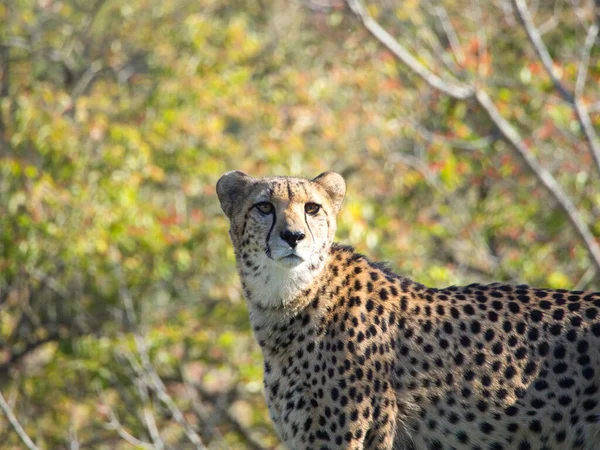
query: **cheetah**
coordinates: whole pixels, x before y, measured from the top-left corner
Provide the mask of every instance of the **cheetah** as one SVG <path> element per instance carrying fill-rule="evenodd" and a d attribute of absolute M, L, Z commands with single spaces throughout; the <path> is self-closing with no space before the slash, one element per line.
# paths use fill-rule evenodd
<path fill-rule="evenodd" d="M 237 170 L 223 175 L 216 185 L 222 209 L 230 220 L 230 235 L 254 333 L 264 356 L 264 390 L 270 414 L 278 436 L 292 450 L 315 449 L 442 449 L 497 450 L 600 449 L 600 293 L 533 288 L 526 285 L 474 284 L 462 287 L 430 288 L 400 275 L 345 246 L 333 243 L 337 217 L 347 190 L 342 176 L 328 171 L 311 180 L 291 177 L 253 178 Z"/>

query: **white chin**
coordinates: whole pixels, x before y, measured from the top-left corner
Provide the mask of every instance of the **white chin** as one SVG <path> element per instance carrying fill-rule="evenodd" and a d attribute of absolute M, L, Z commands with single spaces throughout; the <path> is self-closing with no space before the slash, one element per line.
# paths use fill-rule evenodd
<path fill-rule="evenodd" d="M 299 256 L 295 255 L 288 255 L 290 256 L 283 257 L 278 259 L 277 262 L 282 266 L 288 268 L 293 268 L 298 266 L 305 262 L 303 258 Z"/>

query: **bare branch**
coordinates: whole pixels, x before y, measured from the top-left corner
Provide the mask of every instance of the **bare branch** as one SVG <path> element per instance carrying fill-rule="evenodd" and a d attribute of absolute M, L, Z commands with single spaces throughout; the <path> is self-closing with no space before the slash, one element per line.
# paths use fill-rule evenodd
<path fill-rule="evenodd" d="M 187 437 L 197 450 L 204 450 L 205 448 L 199 435 L 193 429 L 186 419 L 182 412 L 177 406 L 171 397 L 168 393 L 164 384 L 152 365 L 149 357 L 145 340 L 137 333 L 135 337 L 136 346 L 141 360 L 147 382 L 157 395 L 159 399 L 168 409 L 175 420 L 183 429 Z"/>
<path fill-rule="evenodd" d="M 485 78 L 485 74 L 482 68 L 482 57 L 488 53 L 487 47 L 486 28 L 483 19 L 483 15 L 481 9 L 481 5 L 479 0 L 471 0 L 471 6 L 472 18 L 474 23 L 478 24 L 477 29 L 478 44 L 477 49 L 477 75 L 481 78 Z"/>
<path fill-rule="evenodd" d="M 121 438 L 132 445 L 143 448 L 148 450 L 152 450 L 156 447 L 135 437 L 125 430 L 110 407 L 107 407 L 109 411 L 109 417 L 110 419 L 107 427 L 117 432 Z"/>
<path fill-rule="evenodd" d="M 39 450 L 35 443 L 31 439 L 27 434 L 18 421 L 13 412 L 11 407 L 8 404 L 0 391 L 0 407 L 4 413 L 4 414 L 19 437 L 26 447 L 30 450 Z"/>
<path fill-rule="evenodd" d="M 150 435 L 156 450 L 162 450 L 165 446 L 160 435 L 151 407 L 151 404 L 148 392 L 148 387 L 141 377 L 137 383 L 138 390 L 142 399 L 142 411 L 146 427 Z"/>
<path fill-rule="evenodd" d="M 448 16 L 447 11 L 443 5 L 434 6 L 434 10 L 441 24 L 450 45 L 451 50 L 454 55 L 456 60 L 459 64 L 463 65 L 465 60 L 465 56 L 460 46 L 457 34 Z"/>
<path fill-rule="evenodd" d="M 352 10 L 362 21 L 371 34 L 388 48 L 404 63 L 434 88 L 456 99 L 468 99 L 475 97 L 478 104 L 497 128 L 504 139 L 520 156 L 539 181 L 564 212 L 577 233 L 585 245 L 596 271 L 600 273 L 600 246 L 596 241 L 585 221 L 571 200 L 550 172 L 543 168 L 531 153 L 514 127 L 502 116 L 489 96 L 485 91 L 462 85 L 458 86 L 446 83 L 423 66 L 411 55 L 369 15 L 364 6 L 359 0 L 347 0 Z M 514 4 L 521 7 L 519 17 L 524 21 L 537 52 L 547 68 L 556 85 L 572 99 L 573 97 L 554 76 L 552 70 L 552 62 L 543 43 L 532 22 L 529 13 L 523 0 L 513 0 Z M 585 108 L 581 102 L 576 102 L 581 108 Z M 593 132 L 590 121 L 589 126 Z M 586 115 L 581 117 L 590 117 Z"/>
<path fill-rule="evenodd" d="M 15 364 L 21 359 L 44 344 L 58 340 L 59 336 L 57 332 L 51 332 L 48 336 L 33 342 L 29 342 L 25 345 L 23 349 L 17 352 L 10 353 L 7 360 L 0 365 L 0 379 L 7 374 L 11 366 Z"/>
<path fill-rule="evenodd" d="M 138 331 L 133 300 L 125 283 L 121 270 L 117 267 L 117 274 L 120 285 L 119 289 L 121 300 L 123 304 L 129 324 L 133 329 L 134 338 L 137 351 L 141 361 L 142 369 L 139 374 L 148 387 L 154 390 L 161 402 L 166 406 L 177 423 L 183 428 L 184 432 L 187 437 L 197 450 L 205 450 L 205 447 L 200 437 L 188 422 L 182 412 L 177 406 L 171 397 L 167 392 L 164 384 L 152 365 L 148 351 L 146 341 Z"/>
<path fill-rule="evenodd" d="M 599 28 L 598 24 L 594 24 L 589 28 L 588 32 L 582 53 L 582 57 L 578 68 L 578 72 L 575 90 L 575 97 L 581 97 L 584 89 L 587 75 L 591 50 L 594 45 L 595 40 L 598 35 Z"/>
<path fill-rule="evenodd" d="M 522 158 L 527 165 L 548 192 L 557 202 L 569 220 L 584 243 L 597 272 L 600 272 L 600 247 L 577 209 L 571 200 L 550 172 L 543 168 L 530 152 L 516 130 L 502 116 L 491 99 L 485 91 L 480 90 L 476 92 L 476 98 L 478 103 L 487 114 L 490 119 L 496 126 L 503 137 Z"/>
<path fill-rule="evenodd" d="M 588 29 L 587 37 L 584 46 L 580 63 L 578 67 L 578 72 L 575 90 L 575 96 L 574 109 L 581 126 L 589 148 L 598 170 L 600 174 L 600 141 L 595 130 L 590 118 L 588 109 L 581 98 L 584 90 L 589 64 L 590 54 L 593 47 L 599 31 L 599 25 L 595 23 Z"/>
<path fill-rule="evenodd" d="M 391 51 L 394 55 L 427 83 L 434 88 L 456 99 L 467 99 L 473 97 L 473 89 L 459 82 L 450 83 L 442 79 L 427 68 L 415 58 L 395 39 L 371 17 L 361 0 L 346 0 L 349 6 L 356 16 L 360 19 L 367 30 L 381 43 Z"/>
<path fill-rule="evenodd" d="M 580 99 L 585 83 L 589 61 L 590 53 L 598 33 L 598 25 L 594 24 L 589 28 L 578 70 L 578 74 L 574 94 L 567 90 L 560 80 L 555 76 L 553 69 L 553 63 L 548 51 L 532 19 L 526 4 L 524 0 L 513 0 L 513 4 L 520 20 L 525 29 L 529 39 L 542 63 L 551 79 L 556 89 L 561 95 L 573 108 L 579 122 L 598 171 L 600 174 L 600 142 L 590 119 L 588 111 L 585 105 Z"/>
<path fill-rule="evenodd" d="M 253 437 L 249 430 L 236 419 L 229 411 L 226 407 L 224 407 L 215 399 L 210 394 L 205 387 L 198 383 L 191 382 L 184 379 L 184 383 L 187 388 L 196 391 L 203 399 L 211 401 L 212 405 L 225 419 L 232 427 L 232 428 L 244 438 L 248 447 L 253 450 L 266 450 L 266 448 L 257 440 Z"/>
<path fill-rule="evenodd" d="M 72 91 L 71 96 L 74 104 L 77 99 L 89 89 L 98 74 L 98 73 L 102 71 L 103 67 L 102 63 L 99 61 L 94 61 L 83 74 L 77 82 L 75 86 Z"/>
<path fill-rule="evenodd" d="M 583 133 L 588 144 L 589 149 L 597 168 L 600 174 L 600 141 L 592 123 L 586 106 L 579 96 L 575 101 L 574 108 L 578 120 L 582 128 Z"/>
<path fill-rule="evenodd" d="M 573 104 L 574 100 L 574 96 L 563 84 L 556 76 L 554 72 L 553 63 L 552 59 L 542 39 L 540 34 L 533 21 L 525 0 L 513 0 L 513 5 L 519 19 L 525 30 L 528 37 L 551 80 L 557 90 L 568 103 Z"/>

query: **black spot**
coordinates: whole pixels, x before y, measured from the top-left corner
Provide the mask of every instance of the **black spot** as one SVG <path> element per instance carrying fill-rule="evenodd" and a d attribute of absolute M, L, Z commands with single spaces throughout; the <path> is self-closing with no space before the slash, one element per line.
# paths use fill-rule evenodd
<path fill-rule="evenodd" d="M 536 433 L 540 433 L 542 429 L 541 424 L 539 420 L 535 420 L 530 423 L 529 428 L 532 432 Z"/>
<path fill-rule="evenodd" d="M 539 332 L 537 328 L 532 328 L 531 330 L 530 328 L 528 335 L 528 339 L 532 341 L 536 341 L 539 337 Z"/>
<path fill-rule="evenodd" d="M 543 407 L 546 403 L 546 402 L 541 399 L 537 398 L 538 399 L 533 399 L 531 402 L 531 406 L 534 408 L 538 409 Z"/>
<path fill-rule="evenodd" d="M 509 309 L 511 312 L 516 314 L 520 312 L 520 306 L 518 303 L 514 302 L 509 302 L 509 306 L 508 304 Z"/>
<path fill-rule="evenodd" d="M 476 354 L 475 359 L 476 364 L 480 366 L 484 364 L 485 362 L 485 354 L 480 352 Z"/>
<path fill-rule="evenodd" d="M 556 374 L 561 374 L 567 371 L 568 367 L 567 363 L 561 362 L 554 366 L 553 371 Z"/>
<path fill-rule="evenodd" d="M 524 373 L 527 375 L 531 375 L 537 370 L 537 366 L 536 363 L 532 362 L 530 362 L 525 366 L 524 371 Z"/>
<path fill-rule="evenodd" d="M 543 342 L 539 344 L 538 348 L 538 352 L 540 356 L 546 356 L 548 353 L 550 349 L 549 343 Z"/>
<path fill-rule="evenodd" d="M 321 440 L 328 441 L 330 440 L 329 434 L 325 431 L 323 430 L 319 430 L 315 433 L 317 438 Z"/>
<path fill-rule="evenodd" d="M 543 316 L 541 311 L 539 310 L 532 310 L 530 313 L 530 317 L 533 322 L 539 322 L 541 321 Z"/>
<path fill-rule="evenodd" d="M 528 441 L 524 440 L 519 443 L 518 450 L 531 450 L 531 445 Z"/>
<path fill-rule="evenodd" d="M 550 333 L 555 336 L 559 336 L 561 334 L 562 330 L 562 326 L 559 324 L 553 324 L 550 328 Z"/>
<path fill-rule="evenodd" d="M 510 379 L 514 377 L 516 373 L 516 372 L 515 368 L 511 365 L 507 367 L 504 372 L 504 376 L 508 379 Z"/>
<path fill-rule="evenodd" d="M 598 402 L 597 401 L 592 399 L 589 399 L 583 402 L 583 406 L 584 410 L 589 411 L 593 409 L 597 406 Z"/>
<path fill-rule="evenodd" d="M 459 442 L 464 444 L 468 442 L 469 440 L 468 435 L 463 431 L 459 431 L 458 433 L 457 431 L 456 437 Z"/>
<path fill-rule="evenodd" d="M 466 314 L 471 315 L 475 314 L 475 310 L 474 309 L 471 305 L 468 304 L 463 307 L 463 310 Z"/>
<path fill-rule="evenodd" d="M 492 425 L 487 422 L 482 422 L 480 425 L 480 427 L 481 431 L 485 434 L 490 434 L 494 429 Z"/>
<path fill-rule="evenodd" d="M 566 350 L 564 346 L 560 345 L 556 347 L 554 351 L 554 357 L 558 359 L 562 359 L 564 358 L 566 354 Z"/>
<path fill-rule="evenodd" d="M 514 433 L 519 430 L 519 425 L 516 423 L 509 423 L 507 426 L 507 430 L 512 433 Z"/>

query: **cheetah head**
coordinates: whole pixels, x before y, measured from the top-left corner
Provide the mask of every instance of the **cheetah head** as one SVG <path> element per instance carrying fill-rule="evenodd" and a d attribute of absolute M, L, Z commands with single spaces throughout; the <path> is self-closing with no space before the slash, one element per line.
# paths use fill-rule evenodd
<path fill-rule="evenodd" d="M 253 178 L 239 171 L 233 171 L 222 175 L 217 184 L 217 193 L 223 210 L 230 220 L 230 235 L 235 251 L 239 271 L 248 297 L 267 306 L 277 306 L 291 296 L 294 290 L 307 284 L 321 270 L 334 237 L 336 226 L 336 216 L 340 209 L 345 193 L 345 182 L 338 173 L 326 172 L 311 180 L 289 177 Z"/>

